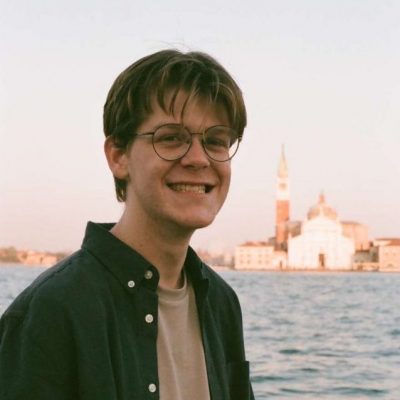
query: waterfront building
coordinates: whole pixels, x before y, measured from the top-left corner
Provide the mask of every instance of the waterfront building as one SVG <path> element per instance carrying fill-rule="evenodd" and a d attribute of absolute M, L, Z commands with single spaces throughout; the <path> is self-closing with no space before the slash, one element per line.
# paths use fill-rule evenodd
<path fill-rule="evenodd" d="M 309 210 L 306 220 L 301 224 L 301 233 L 294 237 L 290 235 L 288 241 L 288 264 L 291 269 L 310 269 L 314 270 L 318 269 L 337 270 L 341 269 L 348 270 L 352 269 L 352 258 L 355 251 L 354 239 L 344 236 L 342 223 L 339 220 L 336 211 L 327 204 L 325 200 L 325 196 L 321 193 L 318 203 Z"/>
<path fill-rule="evenodd" d="M 39 252 L 30 250 L 27 251 L 22 253 L 20 258 L 20 262 L 26 265 L 46 266 L 50 266 L 55 264 L 58 260 L 57 256 L 56 255 L 43 252 Z"/>
<path fill-rule="evenodd" d="M 274 253 L 274 246 L 269 243 L 265 241 L 248 241 L 236 247 L 235 252 L 235 269 L 248 270 L 253 270 L 276 269 L 273 263 Z"/>
<path fill-rule="evenodd" d="M 384 271 L 400 271 L 400 238 L 385 238 L 381 239 L 378 239 L 373 242 L 374 254 L 378 261 L 379 265 L 379 270 Z"/>
<path fill-rule="evenodd" d="M 353 270 L 360 271 L 379 271 L 379 264 L 377 260 L 377 256 L 373 252 L 373 248 L 372 246 L 367 250 L 357 250 L 353 257 Z"/>
<path fill-rule="evenodd" d="M 254 270 L 282 270 L 286 269 L 303 270 L 346 270 L 359 269 L 375 270 L 381 265 L 377 263 L 378 256 L 374 257 L 368 237 L 368 226 L 352 221 L 340 221 L 337 212 L 327 204 L 324 194 L 320 195 L 317 204 L 311 207 L 305 220 L 301 221 L 292 220 L 290 216 L 290 186 L 288 165 L 283 146 L 276 176 L 275 230 L 275 236 L 265 241 L 255 241 L 243 243 L 235 248 L 235 269 Z M 388 254 L 394 252 L 387 250 Z M 389 256 L 380 255 L 384 258 Z"/>
<path fill-rule="evenodd" d="M 341 222 L 343 229 L 343 234 L 348 237 L 352 239 L 354 243 L 356 251 L 364 251 L 370 249 L 370 243 L 368 235 L 368 227 L 365 225 L 357 222 L 351 221 L 343 221 Z"/>

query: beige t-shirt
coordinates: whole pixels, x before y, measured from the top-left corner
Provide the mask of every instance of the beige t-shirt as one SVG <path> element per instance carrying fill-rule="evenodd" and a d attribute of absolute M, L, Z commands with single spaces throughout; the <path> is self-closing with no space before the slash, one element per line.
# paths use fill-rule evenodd
<path fill-rule="evenodd" d="M 160 400 L 187 400 L 191 399 L 206 400 L 210 399 L 205 359 L 194 292 L 193 288 L 185 276 L 183 288 L 177 289 L 157 288 L 159 297 L 157 349 L 160 395 Z"/>

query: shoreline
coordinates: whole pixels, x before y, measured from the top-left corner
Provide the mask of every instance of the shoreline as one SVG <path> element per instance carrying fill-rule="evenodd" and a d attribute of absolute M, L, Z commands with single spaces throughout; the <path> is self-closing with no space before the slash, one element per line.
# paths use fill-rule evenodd
<path fill-rule="evenodd" d="M 215 265 L 216 266 L 210 265 L 210 268 L 218 272 L 234 272 L 257 273 L 286 273 L 291 274 L 295 273 L 328 274 L 335 274 L 350 273 L 361 274 L 372 273 L 376 274 L 383 273 L 400 273 L 400 268 L 396 269 L 367 270 L 361 270 L 353 269 L 355 270 L 341 269 L 289 269 L 291 268 L 283 269 L 236 269 L 231 267 Z M 56 264 L 36 264 L 16 262 L 10 262 L 0 261 L 0 267 L 8 267 L 45 268 L 49 268 Z"/>

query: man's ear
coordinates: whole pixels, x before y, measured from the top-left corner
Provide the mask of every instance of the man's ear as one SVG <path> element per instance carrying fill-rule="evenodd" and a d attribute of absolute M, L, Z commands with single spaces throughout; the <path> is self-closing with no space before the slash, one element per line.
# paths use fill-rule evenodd
<path fill-rule="evenodd" d="M 107 160 L 110 169 L 115 177 L 121 179 L 126 179 L 128 176 L 128 158 L 126 152 L 126 150 L 122 149 L 115 144 L 115 140 L 112 136 L 108 136 L 105 141 L 104 146 L 104 150 Z"/>

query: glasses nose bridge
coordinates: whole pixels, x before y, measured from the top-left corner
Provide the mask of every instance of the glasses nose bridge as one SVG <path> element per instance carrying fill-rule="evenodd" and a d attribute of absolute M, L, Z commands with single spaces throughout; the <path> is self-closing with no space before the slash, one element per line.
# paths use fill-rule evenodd
<path fill-rule="evenodd" d="M 189 145 L 185 153 L 185 155 L 192 149 L 194 140 L 193 141 L 193 136 L 197 135 L 198 137 L 199 135 L 199 139 L 198 141 L 201 146 L 203 152 L 206 157 L 209 158 L 208 152 L 207 152 L 205 144 L 204 136 L 204 132 L 192 132 L 188 130 L 187 129 L 188 137 L 190 137 L 189 141 Z"/>
<path fill-rule="evenodd" d="M 198 137 L 199 135 L 199 142 L 202 146 L 204 151 L 205 151 L 205 142 L 204 138 L 205 132 L 192 132 L 188 130 L 187 129 L 188 137 L 190 137 L 189 142 L 189 147 L 188 151 L 192 146 L 193 142 L 193 136 L 197 135 Z"/>

